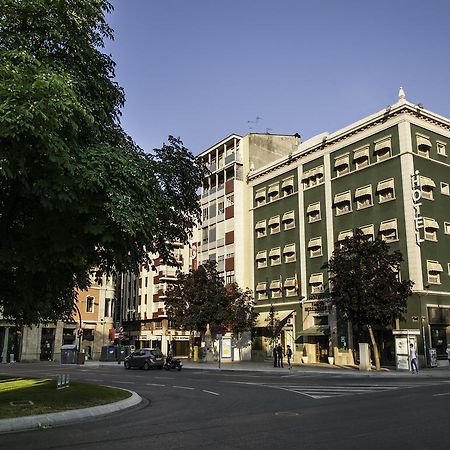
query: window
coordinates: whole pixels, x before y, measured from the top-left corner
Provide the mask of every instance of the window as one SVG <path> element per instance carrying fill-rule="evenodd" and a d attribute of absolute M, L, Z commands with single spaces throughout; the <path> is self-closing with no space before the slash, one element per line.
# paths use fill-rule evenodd
<path fill-rule="evenodd" d="M 440 278 L 440 273 L 444 271 L 443 270 L 442 267 L 440 263 L 436 261 L 427 260 L 427 264 L 428 282 L 431 284 L 439 284 L 441 283 Z"/>
<path fill-rule="evenodd" d="M 296 253 L 295 242 L 291 244 L 285 245 L 283 250 L 284 262 L 286 263 L 295 262 L 296 260 Z"/>
<path fill-rule="evenodd" d="M 312 258 L 322 256 L 322 239 L 321 237 L 317 237 L 309 240 L 308 247 L 308 249 L 310 253 L 310 257 Z"/>
<path fill-rule="evenodd" d="M 324 175 L 323 166 L 319 166 L 315 168 L 305 171 L 302 177 L 302 181 L 304 189 L 309 188 L 315 186 L 323 182 L 324 178 L 323 173 Z"/>
<path fill-rule="evenodd" d="M 310 277 L 309 282 L 310 288 L 311 286 L 311 293 L 319 293 L 323 292 L 323 274 L 321 273 L 312 273 Z"/>
<path fill-rule="evenodd" d="M 336 176 L 341 176 L 350 172 L 350 170 L 349 153 L 342 155 L 335 158 L 334 170 L 336 171 Z"/>
<path fill-rule="evenodd" d="M 380 140 L 376 141 L 375 142 L 374 153 L 376 157 L 377 162 L 380 162 L 389 158 L 390 158 L 391 154 L 391 137 L 387 137 Z"/>
<path fill-rule="evenodd" d="M 369 146 L 367 146 L 354 150 L 353 157 L 353 161 L 357 170 L 361 169 L 368 166 L 370 164 L 369 155 L 370 151 L 369 150 Z"/>
<path fill-rule="evenodd" d="M 86 312 L 91 313 L 95 312 L 94 311 L 94 297 L 90 296 L 86 297 Z"/>
<path fill-rule="evenodd" d="M 270 185 L 267 192 L 268 200 L 270 202 L 271 202 L 278 199 L 279 197 L 279 183 L 275 183 Z"/>
<path fill-rule="evenodd" d="M 111 298 L 105 298 L 105 308 L 104 317 L 111 317 L 112 315 L 112 302 Z"/>
<path fill-rule="evenodd" d="M 256 260 L 257 266 L 258 269 L 267 267 L 267 251 L 265 250 L 263 251 L 259 251 L 256 256 Z"/>
<path fill-rule="evenodd" d="M 267 235 L 266 230 L 266 220 L 260 220 L 262 221 L 258 221 L 255 227 L 256 234 L 257 238 L 261 238 L 266 236 Z"/>
<path fill-rule="evenodd" d="M 450 234 L 450 222 L 444 222 L 444 233 L 446 234 Z"/>
<path fill-rule="evenodd" d="M 263 300 L 268 298 L 268 287 L 266 282 L 259 282 L 256 287 L 256 291 L 258 300 Z"/>
<path fill-rule="evenodd" d="M 294 178 L 292 177 L 290 177 L 283 180 L 282 183 L 281 190 L 282 188 L 282 193 L 284 197 L 290 195 L 294 192 Z"/>
<path fill-rule="evenodd" d="M 355 198 L 357 206 L 357 210 L 362 209 L 369 207 L 373 205 L 372 194 L 372 187 L 371 185 L 367 185 L 367 186 L 359 188 L 356 189 L 355 194 Z"/>
<path fill-rule="evenodd" d="M 269 257 L 271 266 L 273 266 L 281 264 L 281 252 L 280 247 L 276 247 L 278 248 L 272 248 L 269 253 Z"/>
<path fill-rule="evenodd" d="M 294 211 L 290 211 L 285 213 L 284 213 L 282 217 L 282 222 L 284 226 L 284 230 L 288 230 L 294 228 L 295 228 L 295 213 Z"/>
<path fill-rule="evenodd" d="M 433 180 L 427 177 L 421 176 L 419 177 L 420 181 L 420 185 L 422 194 L 422 198 L 428 199 L 429 200 L 433 200 L 433 190 L 436 186 Z"/>
<path fill-rule="evenodd" d="M 234 204 L 234 194 L 229 194 L 231 195 L 227 195 L 226 200 L 226 204 L 227 208 L 229 206 L 233 206 Z M 264 197 L 265 199 L 265 196 Z"/>
<path fill-rule="evenodd" d="M 280 216 L 274 216 L 269 219 L 268 225 L 270 232 L 270 234 L 275 234 L 280 232 Z"/>
<path fill-rule="evenodd" d="M 347 237 L 350 238 L 354 237 L 353 236 L 353 230 L 347 230 L 343 231 L 340 231 L 338 234 L 337 238 L 337 242 L 340 244 L 344 242 Z"/>
<path fill-rule="evenodd" d="M 393 220 L 383 221 L 380 225 L 379 232 L 381 236 L 381 239 L 386 242 L 392 242 L 398 240 L 397 219 L 391 219 Z"/>
<path fill-rule="evenodd" d="M 260 189 L 256 192 L 255 199 L 255 204 L 257 207 L 265 204 L 266 202 L 266 193 L 265 189 Z"/>
<path fill-rule="evenodd" d="M 446 144 L 438 141 L 437 144 L 437 154 L 443 156 L 447 156 L 446 149 Z"/>
<path fill-rule="evenodd" d="M 336 216 L 342 215 L 352 211 L 351 204 L 351 195 L 350 191 L 348 191 L 343 193 L 335 195 L 334 199 L 334 203 L 336 210 Z"/>
<path fill-rule="evenodd" d="M 423 219 L 424 235 L 425 240 L 433 241 L 437 241 L 437 230 L 439 229 L 439 225 L 436 220 L 424 217 Z"/>
<path fill-rule="evenodd" d="M 382 203 L 395 199 L 395 191 L 394 180 L 393 178 L 381 181 L 377 184 L 377 192 L 379 196 L 379 203 Z"/>
<path fill-rule="evenodd" d="M 285 279 L 284 286 L 286 298 L 287 297 L 295 296 L 296 294 L 296 285 L 295 278 L 293 277 L 289 277 Z"/>
<path fill-rule="evenodd" d="M 203 221 L 207 220 L 209 217 L 208 211 L 208 207 L 204 208 L 202 210 Z"/>
<path fill-rule="evenodd" d="M 440 185 L 441 193 L 445 195 L 450 195 L 450 187 L 448 183 L 441 182 Z"/>
<path fill-rule="evenodd" d="M 308 205 L 306 213 L 308 218 L 308 222 L 311 223 L 322 220 L 321 219 L 321 213 L 320 202 L 316 202 L 309 205 Z"/>
<path fill-rule="evenodd" d="M 314 326 L 325 326 L 329 325 L 329 320 L 328 315 L 320 315 L 318 316 L 314 316 L 313 321 L 314 319 Z"/>
<path fill-rule="evenodd" d="M 417 154 L 424 157 L 429 158 L 430 154 L 431 144 L 429 137 L 422 135 L 418 134 L 416 135 L 417 145 Z"/>
<path fill-rule="evenodd" d="M 224 213 L 224 202 L 222 201 L 223 202 L 219 202 L 218 205 L 217 211 L 218 215 L 223 215 Z"/>
<path fill-rule="evenodd" d="M 372 241 L 374 238 L 374 226 L 375 225 L 372 224 L 368 225 L 360 227 L 359 228 L 363 234 L 368 240 Z"/>
<path fill-rule="evenodd" d="M 227 271 L 225 275 L 225 280 L 226 284 L 230 284 L 235 282 L 235 275 L 234 270 L 230 270 L 232 271 Z"/>
<path fill-rule="evenodd" d="M 280 280 L 272 280 L 270 284 L 271 297 L 274 298 L 281 298 L 282 296 L 282 291 L 281 284 Z"/>

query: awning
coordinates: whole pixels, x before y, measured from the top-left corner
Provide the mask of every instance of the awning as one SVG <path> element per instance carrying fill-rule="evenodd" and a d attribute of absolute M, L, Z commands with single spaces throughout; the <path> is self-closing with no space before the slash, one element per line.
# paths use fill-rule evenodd
<path fill-rule="evenodd" d="M 268 225 L 270 226 L 275 225 L 279 225 L 280 221 L 280 217 L 278 216 L 274 216 L 269 219 Z"/>
<path fill-rule="evenodd" d="M 279 190 L 279 184 L 277 183 L 275 184 L 274 184 L 270 186 L 269 187 L 267 192 L 270 196 L 271 193 L 277 192 L 278 194 Z"/>
<path fill-rule="evenodd" d="M 270 284 L 270 290 L 277 290 L 281 289 L 280 280 L 278 279 L 276 280 L 272 280 Z"/>
<path fill-rule="evenodd" d="M 418 135 L 417 136 L 417 145 L 420 146 L 424 146 L 432 148 L 431 147 L 431 142 L 429 138 L 424 136 Z"/>
<path fill-rule="evenodd" d="M 294 254 L 296 250 L 295 249 L 295 243 L 291 244 L 285 245 L 283 250 L 283 254 Z"/>
<path fill-rule="evenodd" d="M 284 190 L 292 187 L 293 189 L 294 185 L 294 181 L 293 177 L 286 179 L 282 181 L 282 190 Z"/>
<path fill-rule="evenodd" d="M 273 257 L 280 256 L 281 252 L 279 247 L 275 248 L 272 248 L 269 253 L 269 257 Z"/>
<path fill-rule="evenodd" d="M 304 181 L 308 179 L 314 175 L 314 170 L 310 170 L 312 169 L 305 171 L 302 176 L 302 181 Z"/>
<path fill-rule="evenodd" d="M 282 217 L 282 222 L 290 222 L 294 220 L 294 211 L 290 211 L 285 213 L 284 213 Z"/>
<path fill-rule="evenodd" d="M 304 330 L 303 330 L 298 334 L 301 336 L 320 336 L 329 335 L 330 333 L 330 327 L 328 326 L 313 326 L 315 327 L 308 328 Z"/>
<path fill-rule="evenodd" d="M 266 220 L 260 220 L 262 221 L 258 221 L 255 226 L 255 230 L 259 230 L 267 228 L 266 227 Z"/>
<path fill-rule="evenodd" d="M 393 191 L 394 187 L 394 179 L 387 179 L 389 180 L 385 180 L 378 183 L 377 188 L 377 192 L 381 192 L 385 190 L 392 189 Z"/>
<path fill-rule="evenodd" d="M 316 237 L 318 238 L 313 238 L 309 240 L 308 247 L 308 249 L 320 247 L 322 246 L 322 238 L 320 237 Z"/>
<path fill-rule="evenodd" d="M 314 169 L 313 170 L 313 175 L 316 176 L 322 176 L 324 174 L 324 170 L 323 166 L 319 166 Z"/>
<path fill-rule="evenodd" d="M 434 219 L 427 218 L 423 218 L 423 220 L 424 228 L 435 229 L 439 229 L 439 225 L 437 221 Z"/>
<path fill-rule="evenodd" d="M 262 260 L 266 260 L 267 258 L 267 251 L 259 251 L 256 256 L 256 261 Z"/>
<path fill-rule="evenodd" d="M 348 238 L 352 238 L 353 236 L 353 230 L 346 230 L 338 233 L 338 237 L 337 240 L 340 241 L 344 241 L 348 236 Z"/>
<path fill-rule="evenodd" d="M 256 292 L 265 292 L 266 290 L 266 283 L 264 282 L 259 282 L 256 287 Z"/>
<path fill-rule="evenodd" d="M 349 160 L 349 154 L 344 154 L 346 155 L 342 155 L 335 158 L 335 165 L 334 163 L 335 168 L 338 168 L 344 166 L 348 166 L 350 165 Z"/>
<path fill-rule="evenodd" d="M 295 287 L 295 278 L 286 278 L 284 282 L 284 287 L 288 288 L 289 287 Z"/>
<path fill-rule="evenodd" d="M 354 157 L 353 155 L 354 160 L 364 159 L 367 158 L 368 160 L 369 156 L 369 147 L 365 147 L 365 148 L 358 149 L 354 151 Z"/>
<path fill-rule="evenodd" d="M 265 189 L 261 189 L 263 190 L 258 190 L 255 195 L 255 200 L 258 200 L 264 198 L 264 199 L 266 198 L 266 194 Z"/>
<path fill-rule="evenodd" d="M 370 184 L 369 186 L 361 187 L 362 188 L 357 188 L 355 192 L 355 198 L 360 198 L 366 196 L 372 196 L 372 187 Z"/>
<path fill-rule="evenodd" d="M 420 183 L 421 187 L 428 187 L 435 188 L 436 186 L 433 180 L 427 177 L 421 176 L 420 177 Z"/>
<path fill-rule="evenodd" d="M 397 222 L 394 218 L 394 220 L 387 221 L 380 224 L 379 232 L 394 230 L 397 230 Z"/>
<path fill-rule="evenodd" d="M 443 269 L 440 263 L 437 262 L 427 261 L 427 270 L 430 272 L 443 272 Z"/>
<path fill-rule="evenodd" d="M 351 195 L 350 191 L 339 194 L 336 194 L 334 198 L 334 205 L 346 202 L 351 202 Z"/>
<path fill-rule="evenodd" d="M 268 325 L 268 320 L 270 313 L 271 312 L 260 312 L 257 318 L 256 325 L 255 323 L 255 328 L 266 328 Z M 276 311 L 274 316 L 279 322 L 279 326 L 283 326 L 284 322 L 296 311 L 294 310 L 290 310 L 288 311 Z"/>
<path fill-rule="evenodd" d="M 374 225 L 369 225 L 367 226 L 361 227 L 359 228 L 361 232 L 365 235 L 369 235 L 373 236 L 374 234 Z"/>
<path fill-rule="evenodd" d="M 310 214 L 317 211 L 320 211 L 320 202 L 316 202 L 318 203 L 315 203 L 308 205 L 307 210 L 307 214 Z"/>
<path fill-rule="evenodd" d="M 382 151 L 386 149 L 391 149 L 391 137 L 384 139 L 377 142 L 375 144 L 374 152 L 377 153 Z"/>
<path fill-rule="evenodd" d="M 316 274 L 311 274 L 309 281 L 309 284 L 322 284 L 323 282 L 323 274 L 321 273 L 314 273 Z"/>

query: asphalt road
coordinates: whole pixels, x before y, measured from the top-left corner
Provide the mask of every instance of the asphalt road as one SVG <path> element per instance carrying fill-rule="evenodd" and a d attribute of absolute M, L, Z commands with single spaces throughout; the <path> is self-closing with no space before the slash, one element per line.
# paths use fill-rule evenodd
<path fill-rule="evenodd" d="M 136 391 L 146 400 L 141 406 L 95 420 L 37 431 L 4 434 L 0 438 L 0 448 L 7 449 L 154 449 L 408 449 L 447 449 L 450 411 L 450 377 L 429 378 L 407 374 L 403 376 L 371 378 L 345 375 L 307 373 L 303 374 L 193 370 L 185 369 L 180 372 L 126 370 L 122 367 L 54 366 L 20 364 L 0 369 L 4 373 L 49 377 L 56 377 L 58 373 L 69 373 L 74 380 L 127 388 Z"/>

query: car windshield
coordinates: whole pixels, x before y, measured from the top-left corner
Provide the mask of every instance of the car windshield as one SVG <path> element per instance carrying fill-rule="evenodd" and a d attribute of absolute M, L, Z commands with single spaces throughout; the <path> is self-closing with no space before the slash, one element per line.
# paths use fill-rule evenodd
<path fill-rule="evenodd" d="M 150 353 L 155 356 L 158 357 L 162 356 L 162 354 L 160 350 L 158 349 L 153 349 L 149 351 L 151 352 Z"/>

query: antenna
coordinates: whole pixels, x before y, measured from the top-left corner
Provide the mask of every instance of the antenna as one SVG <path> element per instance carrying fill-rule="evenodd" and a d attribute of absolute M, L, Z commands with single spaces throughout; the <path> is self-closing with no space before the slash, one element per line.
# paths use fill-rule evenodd
<path fill-rule="evenodd" d="M 257 115 L 255 119 L 256 120 L 247 120 L 247 123 L 250 124 L 254 124 L 255 126 L 255 128 L 258 124 L 261 119 L 262 121 L 262 117 L 258 115 Z M 249 127 L 249 131 L 252 130 L 253 130 L 253 126 L 250 125 Z"/>

